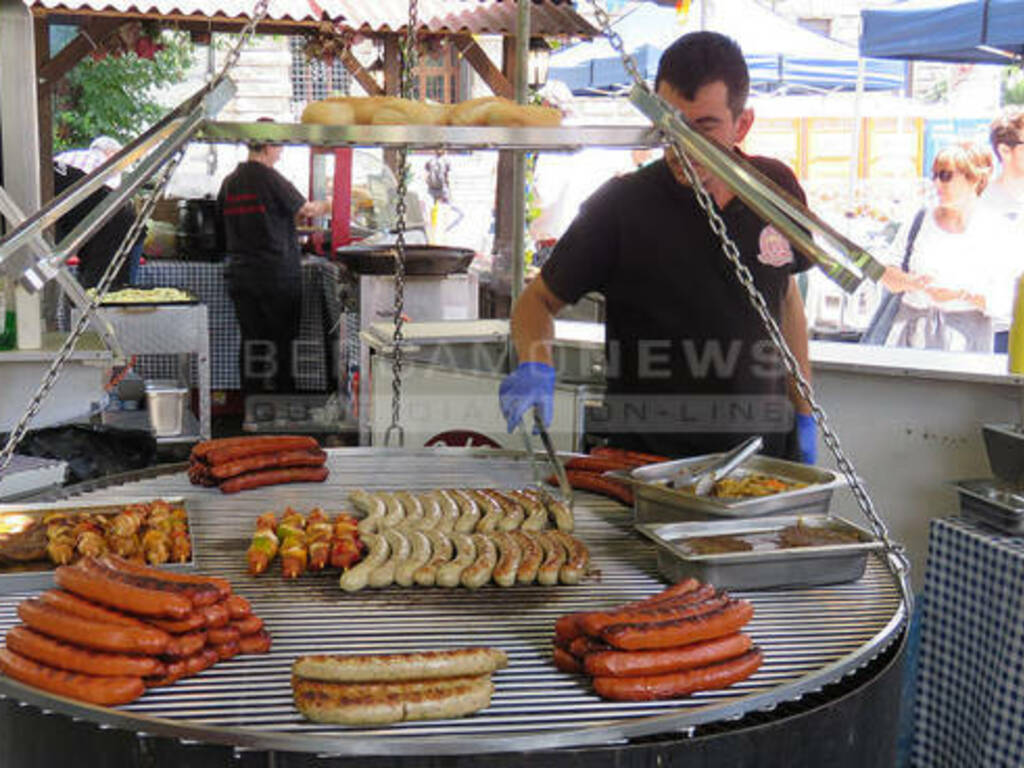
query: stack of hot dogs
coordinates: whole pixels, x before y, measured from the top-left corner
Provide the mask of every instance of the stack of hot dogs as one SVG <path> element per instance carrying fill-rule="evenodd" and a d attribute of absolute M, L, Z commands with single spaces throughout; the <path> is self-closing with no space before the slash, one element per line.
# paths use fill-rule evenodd
<path fill-rule="evenodd" d="M 609 447 L 596 447 L 587 456 L 576 456 L 565 462 L 566 473 L 570 484 L 575 489 L 598 493 L 617 500 L 629 506 L 633 506 L 634 498 L 632 490 L 627 484 L 605 476 L 603 473 L 616 470 L 627 471 L 649 464 L 670 460 L 660 456 Z M 557 478 L 553 475 L 547 479 L 550 485 L 557 485 Z"/>
<path fill-rule="evenodd" d="M 557 667 L 568 672 L 582 672 L 591 676 L 595 692 L 605 699 L 635 701 L 676 698 L 698 691 L 727 687 L 752 675 L 762 664 L 762 652 L 741 629 L 753 616 L 754 608 L 748 601 L 732 599 L 727 593 L 693 579 L 687 579 L 648 599 L 602 611 L 565 615 L 556 622 L 553 655 Z"/>
<path fill-rule="evenodd" d="M 196 445 L 191 452 L 188 474 L 191 483 L 210 487 L 218 486 L 223 493 L 231 493 L 264 486 L 298 482 L 323 482 L 329 474 L 325 466 L 326 456 L 313 437 L 283 435 L 227 438 L 206 441 Z"/>
<path fill-rule="evenodd" d="M 473 647 L 449 650 L 414 653 L 333 655 L 303 656 L 294 661 L 292 683 L 295 706 L 308 719 L 318 722 L 354 725 L 380 724 L 404 721 L 460 717 L 488 707 L 494 689 L 491 673 L 508 665 L 505 651 L 484 647 Z"/>
<path fill-rule="evenodd" d="M 54 574 L 58 588 L 19 603 L 18 614 L 23 623 L 10 628 L 0 651 L 0 671 L 21 682 L 63 696 L 102 705 L 126 704 L 142 695 L 147 688 L 168 685 L 241 653 L 266 653 L 272 640 L 244 597 L 232 593 L 231 583 L 221 578 L 161 571 L 113 556 L 99 558 L 86 558 L 71 566 L 60 566 Z"/>

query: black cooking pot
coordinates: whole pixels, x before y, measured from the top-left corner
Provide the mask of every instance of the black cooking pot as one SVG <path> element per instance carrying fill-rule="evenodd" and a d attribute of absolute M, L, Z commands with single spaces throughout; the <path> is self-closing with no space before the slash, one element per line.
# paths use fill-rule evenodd
<path fill-rule="evenodd" d="M 176 232 L 176 242 L 179 258 L 184 260 L 213 262 L 223 260 L 225 252 L 225 245 L 223 228 L 215 198 L 193 198 L 180 200 L 178 204 L 178 226 Z"/>
<path fill-rule="evenodd" d="M 421 275 L 438 276 L 463 272 L 467 270 L 475 254 L 472 249 L 445 246 L 423 245 L 407 245 L 405 250 L 406 256 L 406 275 Z M 340 247 L 335 252 L 336 258 L 354 273 L 378 275 L 393 274 L 395 270 L 395 255 L 396 247 L 392 245 L 353 245 Z"/>

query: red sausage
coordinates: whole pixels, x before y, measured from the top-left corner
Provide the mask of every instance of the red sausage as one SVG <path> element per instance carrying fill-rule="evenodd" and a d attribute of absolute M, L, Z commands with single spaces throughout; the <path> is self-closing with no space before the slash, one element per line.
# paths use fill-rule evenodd
<path fill-rule="evenodd" d="M 621 677 L 656 675 L 702 667 L 742 655 L 752 648 L 752 640 L 748 635 L 737 633 L 722 637 L 668 649 L 634 651 L 601 650 L 589 653 L 583 659 L 583 665 L 587 674 L 596 677 L 606 676 Z"/>
<path fill-rule="evenodd" d="M 196 675 L 215 664 L 220 659 L 217 651 L 211 648 L 205 648 L 200 651 L 184 659 L 186 669 L 185 676 L 192 676 Z"/>
<path fill-rule="evenodd" d="M 220 598 L 219 591 L 213 583 L 191 584 L 176 582 L 162 578 L 162 572 L 153 570 L 154 575 L 132 572 L 94 558 L 86 558 L 77 563 L 80 567 L 89 572 L 115 579 L 125 584 L 148 590 L 183 596 L 195 607 L 200 607 L 217 602 Z"/>
<path fill-rule="evenodd" d="M 153 656 L 107 653 L 89 650 L 50 638 L 21 625 L 16 625 L 8 630 L 5 637 L 6 646 L 12 651 L 34 661 L 54 667 L 97 676 L 123 676 L 140 677 L 166 674 L 165 666 Z"/>
<path fill-rule="evenodd" d="M 145 623 L 140 619 L 103 607 L 69 592 L 61 590 L 49 590 L 43 593 L 38 597 L 46 604 L 70 614 L 98 622 L 133 627 L 146 627 Z"/>
<path fill-rule="evenodd" d="M 322 466 L 326 460 L 326 453 L 322 451 L 294 450 L 288 451 L 254 455 L 234 460 L 221 464 L 213 465 L 210 469 L 210 475 L 218 481 L 225 480 L 249 472 L 273 468 L 298 467 L 315 467 Z"/>
<path fill-rule="evenodd" d="M 155 568 L 108 553 L 104 558 L 107 563 L 116 569 L 139 575 L 148 576 L 170 582 L 200 586 L 212 585 L 217 591 L 221 599 L 227 599 L 232 593 L 232 586 L 227 579 L 219 577 L 165 570 Z"/>
<path fill-rule="evenodd" d="M 264 621 L 258 616 L 254 615 L 250 615 L 242 619 L 232 621 L 230 626 L 237 630 L 240 636 L 246 636 L 258 633 L 263 627 Z"/>
<path fill-rule="evenodd" d="M 593 677 L 594 689 L 602 698 L 625 701 L 643 701 L 681 697 L 696 691 L 723 688 L 745 679 L 754 673 L 762 664 L 762 651 L 756 647 L 739 657 L 708 666 L 665 674 L 634 677 Z"/>
<path fill-rule="evenodd" d="M 198 612 L 193 612 L 184 619 L 180 620 L 149 619 L 147 623 L 173 635 L 182 635 L 203 628 L 205 625 L 202 613 Z"/>
<path fill-rule="evenodd" d="M 226 626 L 230 619 L 230 614 L 228 608 L 225 603 L 215 603 L 215 604 L 203 607 L 198 612 L 202 615 L 205 628 L 212 629 Z"/>
<path fill-rule="evenodd" d="M 618 624 L 605 627 L 601 633 L 601 639 L 622 650 L 641 650 L 673 647 L 734 633 L 741 629 L 754 614 L 753 605 L 744 600 L 735 600 L 716 610 L 705 614 L 663 622 L 639 624 Z"/>
<path fill-rule="evenodd" d="M 237 655 L 240 651 L 238 641 L 230 641 L 232 642 L 212 646 L 212 649 L 218 653 L 219 660 L 227 660 Z"/>
<path fill-rule="evenodd" d="M 613 647 L 602 641 L 592 637 L 581 636 L 574 639 L 570 644 L 568 648 L 569 652 L 578 659 L 582 659 L 588 655 L 596 652 L 609 650 Z"/>
<path fill-rule="evenodd" d="M 556 668 L 564 672 L 571 673 L 578 673 L 582 670 L 579 660 L 569 652 L 557 646 L 553 646 L 553 660 Z"/>
<path fill-rule="evenodd" d="M 594 456 L 607 457 L 635 464 L 640 465 L 670 461 L 670 458 L 662 456 L 623 449 L 607 446 L 593 448 L 589 453 Z"/>
<path fill-rule="evenodd" d="M 592 492 L 608 496 L 629 506 L 633 505 L 634 499 L 632 490 L 623 483 L 607 478 L 596 472 L 567 469 L 566 473 L 569 484 L 574 489 Z M 551 476 L 546 479 L 550 485 L 557 486 L 558 482 L 556 476 Z"/>
<path fill-rule="evenodd" d="M 237 628 L 229 627 L 210 629 L 207 634 L 209 644 L 214 646 L 232 642 L 237 642 L 241 635 Z"/>
<path fill-rule="evenodd" d="M 232 493 L 269 485 L 302 482 L 322 482 L 328 477 L 328 469 L 324 467 L 300 467 L 294 468 L 268 470 L 249 473 L 232 478 L 222 483 L 219 487 L 223 493 Z"/>
<path fill-rule="evenodd" d="M 635 464 L 616 459 L 611 457 L 595 456 L 577 456 L 571 458 L 565 462 L 565 468 L 575 470 L 601 473 L 606 471 L 629 470 L 635 467 Z"/>
<path fill-rule="evenodd" d="M 187 666 L 185 661 L 181 659 L 176 659 L 171 661 L 165 662 L 166 671 L 164 675 L 144 678 L 144 683 L 147 688 L 160 687 L 170 685 L 184 677 L 187 671 Z"/>
<path fill-rule="evenodd" d="M 219 448 L 230 448 L 250 443 L 263 438 L 251 436 L 236 437 L 213 439 L 200 442 L 193 447 L 190 454 L 190 460 L 194 461 L 205 458 L 212 451 Z"/>
<path fill-rule="evenodd" d="M 568 647 L 568 644 L 575 638 L 581 635 L 583 630 L 580 624 L 580 619 L 586 614 L 578 612 L 564 615 L 558 618 L 555 623 L 555 643 L 563 647 Z"/>
<path fill-rule="evenodd" d="M 146 691 L 141 678 L 124 676 L 104 677 L 82 674 L 54 668 L 28 659 L 6 648 L 0 648 L 0 669 L 5 675 L 28 685 L 62 696 L 101 705 L 112 705 L 125 704 L 135 700 Z"/>
<path fill-rule="evenodd" d="M 661 602 L 637 609 L 604 613 L 589 613 L 579 621 L 585 635 L 599 637 L 603 628 L 618 624 L 642 624 L 671 621 L 704 614 L 719 609 L 728 603 L 730 598 L 724 593 L 714 594 L 714 588 L 710 585 L 706 585 L 693 594 L 698 597 L 694 602 L 685 598 Z"/>
<path fill-rule="evenodd" d="M 314 438 L 301 436 L 268 436 L 266 437 L 253 437 L 231 446 L 215 447 L 211 450 L 205 451 L 201 457 L 207 464 L 217 465 L 254 455 L 296 450 L 319 450 L 319 445 Z"/>
<path fill-rule="evenodd" d="M 18 604 L 18 614 L 22 621 L 31 628 L 50 637 L 97 650 L 125 653 L 158 654 L 163 652 L 170 640 L 169 634 L 155 628 L 142 628 L 105 624 L 75 616 L 52 607 L 33 597 Z"/>
<path fill-rule="evenodd" d="M 54 577 L 57 585 L 82 597 L 90 599 L 108 606 L 146 616 L 183 619 L 192 611 L 192 602 L 186 596 L 143 588 L 125 583 L 110 576 L 86 570 L 77 566 L 61 566 L 56 569 Z"/>
<path fill-rule="evenodd" d="M 269 652 L 272 642 L 271 636 L 264 630 L 259 631 L 261 632 L 246 636 L 242 636 L 239 640 L 240 653 L 247 654 L 259 654 Z"/>
<path fill-rule="evenodd" d="M 207 640 L 207 632 L 200 631 L 172 637 L 164 651 L 164 655 L 175 658 L 187 658 L 197 653 L 203 649 Z"/>
<path fill-rule="evenodd" d="M 245 598 L 239 595 L 232 595 L 226 599 L 225 604 L 229 614 L 229 617 L 233 620 L 243 619 L 251 614 L 251 605 Z"/>

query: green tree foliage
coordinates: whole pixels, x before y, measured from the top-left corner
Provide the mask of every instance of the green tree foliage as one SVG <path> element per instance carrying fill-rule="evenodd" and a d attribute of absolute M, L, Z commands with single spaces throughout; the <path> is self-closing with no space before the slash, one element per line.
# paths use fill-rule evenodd
<path fill-rule="evenodd" d="M 157 103 L 153 96 L 157 89 L 180 82 L 192 63 L 193 47 L 186 33 L 162 32 L 158 43 L 143 44 L 138 49 L 143 55 L 133 52 L 84 58 L 62 80 L 55 97 L 54 110 L 54 151 L 87 146 L 97 135 L 110 135 L 124 142 L 132 140 L 166 113 L 167 108 Z"/>
<path fill-rule="evenodd" d="M 1024 104 L 1024 70 L 1019 66 L 1008 67 L 1004 70 L 1003 81 L 1003 105 L 1018 104 L 1016 105 Z"/>

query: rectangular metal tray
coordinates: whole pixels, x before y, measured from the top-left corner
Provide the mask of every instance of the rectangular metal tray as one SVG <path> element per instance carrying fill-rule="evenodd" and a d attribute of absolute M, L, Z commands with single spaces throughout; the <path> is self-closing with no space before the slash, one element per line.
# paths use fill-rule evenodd
<path fill-rule="evenodd" d="M 965 517 L 1011 535 L 1024 536 L 1024 489 L 999 479 L 987 478 L 957 481 L 951 484 L 959 491 L 961 512 Z"/>
<path fill-rule="evenodd" d="M 673 582 L 692 577 L 724 589 L 758 589 L 796 587 L 856 581 L 863 574 L 869 552 L 881 550 L 885 546 L 868 531 L 842 518 L 825 515 L 795 515 L 743 520 L 647 524 L 636 525 L 637 530 L 656 543 L 659 571 Z M 679 546 L 679 542 L 696 537 L 746 534 L 777 531 L 799 522 L 806 526 L 827 527 L 850 531 L 858 536 L 859 543 L 698 555 L 689 554 Z"/>
<path fill-rule="evenodd" d="M 634 511 L 636 523 L 721 519 L 735 519 L 782 514 L 824 514 L 828 511 L 834 489 L 844 483 L 840 476 L 830 470 L 765 456 L 756 455 L 744 462 L 731 476 L 740 477 L 752 473 L 766 474 L 785 480 L 807 483 L 805 487 L 768 496 L 736 500 L 702 497 L 668 488 L 663 483 L 684 469 L 694 471 L 713 461 L 718 455 L 706 455 L 640 467 L 627 474 L 616 474 L 616 478 L 628 480 L 632 484 L 635 497 Z"/>
<path fill-rule="evenodd" d="M 68 500 L 50 503 L 0 504 L 0 518 L 10 515 L 42 516 L 49 513 L 64 511 L 68 512 L 83 511 L 99 514 L 108 511 L 114 515 L 123 507 L 131 504 L 156 501 L 157 497 L 127 497 L 117 502 L 102 502 L 78 503 Z M 12 570 L 10 566 L 0 565 L 0 594 L 39 589 L 48 589 L 54 586 L 53 573 L 56 566 L 52 564 L 32 563 L 32 569 Z M 158 497 L 170 504 L 184 506 L 192 549 L 192 556 L 187 563 L 167 563 L 158 567 L 174 571 L 190 571 L 195 569 L 197 540 L 193 523 L 191 510 L 183 497 Z"/>
<path fill-rule="evenodd" d="M 1024 479 L 1024 432 L 1019 424 L 985 424 L 982 428 L 987 455 L 993 474 L 998 478 L 1008 483 L 1021 483 Z"/>

